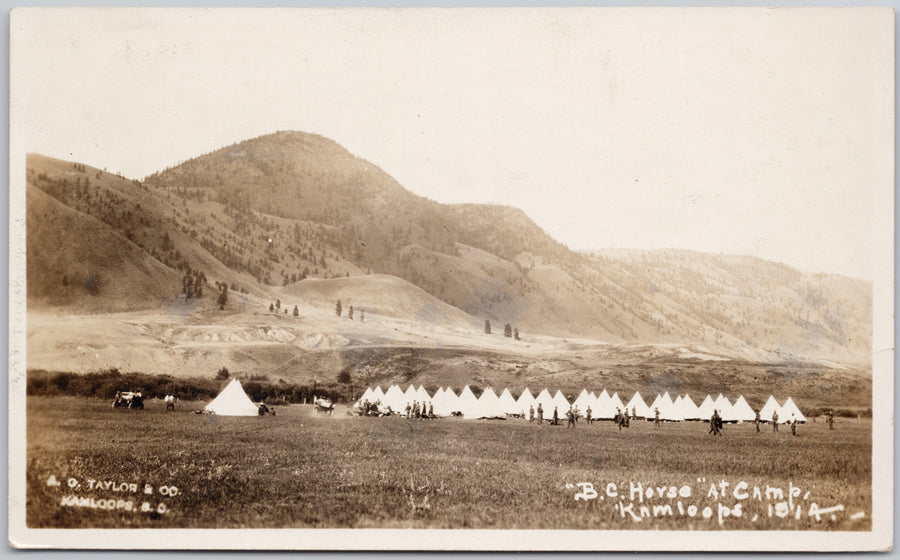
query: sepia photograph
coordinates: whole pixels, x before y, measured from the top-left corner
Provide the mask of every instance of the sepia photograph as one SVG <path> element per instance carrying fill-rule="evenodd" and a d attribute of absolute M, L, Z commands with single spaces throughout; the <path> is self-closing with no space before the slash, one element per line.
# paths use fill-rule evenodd
<path fill-rule="evenodd" d="M 894 11 L 885 8 L 407 8 L 15 8 L 10 14 L 9 543 L 15 548 L 604 551 L 626 550 L 817 551 L 888 550 L 893 544 Z"/>

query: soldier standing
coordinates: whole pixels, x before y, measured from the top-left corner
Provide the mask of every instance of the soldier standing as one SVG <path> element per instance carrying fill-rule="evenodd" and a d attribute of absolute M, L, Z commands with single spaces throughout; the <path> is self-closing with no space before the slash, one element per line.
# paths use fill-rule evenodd
<path fill-rule="evenodd" d="M 773 425 L 773 433 L 778 431 L 778 415 L 777 411 L 773 411 L 772 417 Z"/>
<path fill-rule="evenodd" d="M 714 412 L 709 421 L 710 425 L 710 428 L 707 435 L 711 434 L 715 436 L 716 435 L 721 435 L 721 418 L 718 413 L 718 410 L 714 410 Z"/>
<path fill-rule="evenodd" d="M 755 412 L 755 422 L 756 432 L 759 433 L 760 431 L 760 424 L 761 422 L 760 417 L 760 413 L 758 409 L 756 409 Z"/>
<path fill-rule="evenodd" d="M 542 405 L 543 404 L 539 403 L 537 409 L 537 413 L 538 425 L 542 424 L 543 418 L 543 410 Z"/>

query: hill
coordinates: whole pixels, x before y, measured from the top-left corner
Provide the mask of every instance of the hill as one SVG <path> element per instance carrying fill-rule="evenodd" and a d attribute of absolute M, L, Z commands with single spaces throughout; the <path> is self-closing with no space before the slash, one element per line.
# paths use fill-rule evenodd
<path fill-rule="evenodd" d="M 144 307 L 171 308 L 174 294 L 180 303 L 201 300 L 193 312 L 214 323 L 224 320 L 213 305 L 223 288 L 264 311 L 270 301 L 295 299 L 304 306 L 333 307 L 337 298 L 375 313 L 438 327 L 476 329 L 488 319 L 500 333 L 506 323 L 529 335 L 588 338 L 612 344 L 698 345 L 731 358 L 760 362 L 831 361 L 866 368 L 870 363 L 872 288 L 866 282 L 834 276 L 806 274 L 784 265 L 755 259 L 684 252 L 654 253 L 619 251 L 577 253 L 556 242 L 517 208 L 471 204 L 445 205 L 412 194 L 376 166 L 353 155 L 328 138 L 299 132 L 279 132 L 216 150 L 140 180 L 119 177 L 94 168 L 35 155 L 28 156 L 29 210 L 28 221 L 29 309 L 51 309 L 62 306 L 101 311 Z M 100 267 L 104 281 L 96 294 L 69 289 L 61 280 L 62 275 L 83 278 L 87 265 Z M 106 258 L 69 248 L 48 258 L 42 247 L 92 246 L 95 239 Z M 37 206 L 71 216 L 44 226 Z M 66 239 L 73 230 L 79 239 Z"/>
<path fill-rule="evenodd" d="M 26 191 L 28 232 L 27 255 L 27 286 L 29 303 L 33 305 L 73 305 L 87 311 L 108 310 L 124 310 L 151 307 L 178 295 L 178 274 L 140 249 L 137 245 L 96 219 L 69 207 L 34 187 L 28 186 Z"/>
<path fill-rule="evenodd" d="M 343 314 L 349 314 L 350 307 L 355 306 L 357 320 L 361 317 L 360 312 L 398 318 L 415 320 L 451 327 L 477 328 L 477 320 L 465 313 L 437 299 L 423 290 L 401 279 L 392 276 L 380 274 L 362 276 L 328 279 L 309 278 L 286 287 L 280 292 L 284 298 L 309 304 L 342 301 Z"/>
<path fill-rule="evenodd" d="M 591 253 L 595 262 L 615 283 L 632 285 L 643 297 L 632 301 L 629 307 L 632 313 L 643 318 L 649 328 L 644 337 L 682 335 L 685 331 L 697 339 L 711 340 L 716 346 L 753 347 L 784 355 L 827 356 L 834 360 L 847 363 L 863 363 L 870 350 L 872 331 L 872 283 L 844 276 L 805 273 L 782 264 L 747 256 L 713 255 L 681 250 L 605 250 Z"/>

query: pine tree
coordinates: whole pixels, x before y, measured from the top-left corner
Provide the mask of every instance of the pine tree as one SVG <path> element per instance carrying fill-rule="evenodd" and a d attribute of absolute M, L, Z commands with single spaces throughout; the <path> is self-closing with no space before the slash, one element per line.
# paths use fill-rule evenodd
<path fill-rule="evenodd" d="M 274 312 L 274 304 L 272 303 L 270 303 L 269 310 L 270 312 Z"/>
<path fill-rule="evenodd" d="M 490 321 L 486 319 L 484 329 L 485 334 L 491 334 L 491 328 Z"/>
<path fill-rule="evenodd" d="M 223 285 L 222 289 L 219 295 L 217 302 L 220 306 L 220 310 L 224 310 L 226 304 L 228 299 L 228 285 Z"/>
<path fill-rule="evenodd" d="M 352 305 L 349 308 L 348 315 L 348 317 L 351 321 L 353 318 L 353 313 L 354 309 Z"/>
<path fill-rule="evenodd" d="M 364 322 L 365 317 L 365 313 L 364 309 L 362 310 L 360 310 L 360 322 Z"/>
<path fill-rule="evenodd" d="M 293 308 L 293 316 L 298 317 L 299 315 L 299 311 L 297 306 L 295 305 Z"/>
<path fill-rule="evenodd" d="M 335 307 L 335 311 L 337 316 L 340 317 L 342 313 L 342 307 L 340 299 L 338 299 Z"/>
<path fill-rule="evenodd" d="M 514 328 L 513 331 L 513 336 L 515 340 L 520 340 L 518 328 Z"/>
<path fill-rule="evenodd" d="M 506 324 L 504 327 L 504 336 L 507 337 L 512 337 L 512 328 L 510 324 Z"/>

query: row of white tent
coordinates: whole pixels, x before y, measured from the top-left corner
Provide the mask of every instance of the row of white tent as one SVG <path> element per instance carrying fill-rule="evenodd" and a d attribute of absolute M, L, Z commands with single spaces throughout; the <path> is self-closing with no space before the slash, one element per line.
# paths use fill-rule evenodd
<path fill-rule="evenodd" d="M 420 385 L 417 390 L 411 385 L 404 391 L 397 385 L 392 385 L 386 392 L 379 387 L 367 389 L 357 403 L 359 407 L 365 402 L 378 403 L 396 413 L 404 413 L 407 407 L 419 402 L 431 408 L 435 416 L 449 416 L 456 412 L 467 418 L 490 418 L 516 414 L 528 417 L 532 410 L 537 416 L 539 404 L 545 418 L 552 418 L 555 409 L 561 419 L 573 408 L 578 415 L 586 417 L 589 407 L 593 419 L 611 419 L 620 412 L 629 416 L 651 420 L 655 418 L 658 410 L 659 418 L 666 421 L 707 420 L 717 411 L 724 422 L 755 421 L 756 414 L 742 395 L 733 403 L 721 393 L 715 400 L 708 394 L 698 407 L 688 394 L 672 399 L 668 392 L 658 396 L 648 406 L 638 391 L 626 404 L 615 392 L 611 397 L 605 389 L 598 395 L 584 389 L 571 404 L 559 390 L 553 395 L 545 388 L 535 397 L 527 387 L 516 400 L 506 387 L 499 396 L 489 387 L 477 398 L 467 385 L 458 395 L 450 388 L 439 388 L 432 396 Z M 806 418 L 790 397 L 780 406 L 774 396 L 770 396 L 760 412 L 760 419 L 769 422 L 777 417 L 778 424 L 793 421 L 806 422 Z"/>

